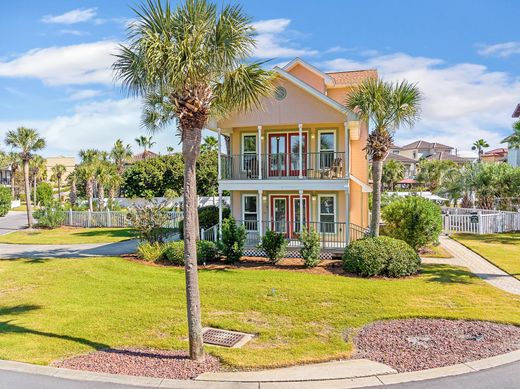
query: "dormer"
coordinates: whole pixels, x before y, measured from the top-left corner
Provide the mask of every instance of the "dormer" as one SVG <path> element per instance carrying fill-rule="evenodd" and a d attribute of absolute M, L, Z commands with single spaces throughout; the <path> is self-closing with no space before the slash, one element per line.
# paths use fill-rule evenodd
<path fill-rule="evenodd" d="M 283 70 L 304 82 L 321 93 L 326 94 L 328 88 L 334 86 L 335 82 L 333 78 L 315 67 L 299 58 L 296 58 L 283 67 Z"/>

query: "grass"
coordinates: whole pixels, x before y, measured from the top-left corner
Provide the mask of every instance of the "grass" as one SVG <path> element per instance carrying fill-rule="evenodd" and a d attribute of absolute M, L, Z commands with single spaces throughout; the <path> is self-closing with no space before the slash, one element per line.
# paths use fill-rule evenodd
<path fill-rule="evenodd" d="M 485 258 L 492 263 L 506 272 L 519 279 L 520 279 L 520 233 L 503 233 L 499 234 L 478 235 L 466 234 L 456 234 L 452 235 L 453 238 Z"/>
<path fill-rule="evenodd" d="M 274 270 L 256 270 L 234 269 L 200 271 L 200 281 L 203 325 L 253 333 L 258 335 L 242 349 L 229 349 L 209 346 L 205 349 L 220 358 L 227 365 L 238 368 L 262 368 L 314 362 L 349 357 L 353 350 L 352 335 L 360 327 L 376 320 L 416 317 L 440 317 L 454 319 L 478 319 L 520 324 L 520 297 L 508 294 L 492 287 L 463 269 L 442 265 L 425 265 L 420 276 L 397 280 L 383 279 L 370 279 Z M 119 258 L 84 258 L 86 259 L 0 260 L 0 358 L 48 365 L 53 360 L 108 347 L 135 346 L 170 349 L 187 349 L 187 329 L 183 269 L 147 265 Z"/>
<path fill-rule="evenodd" d="M 424 252 L 419 254 L 421 257 L 426 258 L 451 258 L 452 256 L 449 252 L 439 245 L 435 246 L 436 245 L 428 245 L 427 247 L 426 245 Z"/>
<path fill-rule="evenodd" d="M 61 227 L 54 229 L 42 229 L 22 230 L 4 235 L 0 235 L 0 243 L 23 244 L 71 244 L 94 243 L 112 243 L 130 239 L 134 237 L 134 230 L 130 228 L 85 228 Z"/>
<path fill-rule="evenodd" d="M 27 211 L 27 207 L 26 203 L 22 203 L 20 206 L 10 209 L 13 211 L 22 211 L 26 212 Z"/>

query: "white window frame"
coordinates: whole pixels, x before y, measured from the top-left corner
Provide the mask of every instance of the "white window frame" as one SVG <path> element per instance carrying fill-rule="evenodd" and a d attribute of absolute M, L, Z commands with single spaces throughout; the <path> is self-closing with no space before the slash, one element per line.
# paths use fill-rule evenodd
<path fill-rule="evenodd" d="M 258 216 L 260 211 L 261 213 L 261 208 L 259 211 L 259 201 L 258 194 L 248 193 L 244 194 L 242 194 L 242 220 L 246 229 L 246 231 L 258 231 L 258 223 L 259 221 Z M 256 216 L 257 229 L 251 230 L 253 229 L 248 229 L 247 226 L 245 215 L 246 214 L 245 207 L 245 198 L 248 197 L 255 197 L 256 199 Z M 248 214 L 252 214 L 252 212 L 247 212 Z"/>
<path fill-rule="evenodd" d="M 337 233 L 338 214 L 337 203 L 338 205 L 337 199 L 337 195 L 332 193 L 328 194 L 323 193 L 318 195 L 317 211 L 317 215 L 320 228 L 320 234 L 325 234 L 332 235 Z M 326 233 L 328 232 L 321 232 L 321 198 L 323 198 L 324 197 L 332 197 L 333 199 L 333 208 L 334 222 L 333 224 L 334 228 L 334 232 Z"/>
<path fill-rule="evenodd" d="M 247 154 L 248 155 L 258 155 L 258 135 L 257 133 L 249 132 L 243 132 L 245 133 L 241 133 L 241 151 L 242 155 L 240 165 L 241 163 L 241 170 L 243 171 L 247 170 L 245 168 L 244 162 L 245 160 L 244 156 Z M 245 147 L 245 139 L 243 139 L 247 136 L 250 136 L 255 138 L 255 151 L 253 152 L 247 152 L 246 154 Z"/>
<path fill-rule="evenodd" d="M 332 133 L 333 135 L 333 140 L 334 144 L 332 150 L 325 150 L 323 151 L 328 152 L 332 151 L 335 155 L 337 152 L 337 133 L 336 129 L 332 128 L 323 128 L 317 130 L 317 140 L 316 149 L 318 155 L 317 156 L 318 161 L 317 165 L 321 170 L 321 137 L 322 133 Z"/>

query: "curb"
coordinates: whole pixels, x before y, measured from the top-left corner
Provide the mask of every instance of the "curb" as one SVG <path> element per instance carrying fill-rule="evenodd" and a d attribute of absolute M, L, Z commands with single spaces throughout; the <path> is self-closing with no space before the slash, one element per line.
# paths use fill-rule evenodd
<path fill-rule="evenodd" d="M 520 361 L 520 350 L 484 359 L 444 367 L 412 372 L 398 373 L 341 379 L 269 382 L 211 381 L 181 380 L 119 375 L 75 370 L 43 366 L 19 362 L 0 360 L 0 371 L 4 371 L 40 375 L 73 380 L 99 382 L 156 388 L 198 389 L 202 388 L 221 389 L 268 389 L 295 388 L 309 389 L 314 388 L 318 389 L 323 388 L 331 389 L 338 388 L 355 388 L 373 386 L 380 386 L 446 377 L 470 373 Z"/>

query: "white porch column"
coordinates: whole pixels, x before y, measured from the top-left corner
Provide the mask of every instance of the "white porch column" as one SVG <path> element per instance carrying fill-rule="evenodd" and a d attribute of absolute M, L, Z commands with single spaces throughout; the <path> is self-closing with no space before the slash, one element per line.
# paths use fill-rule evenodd
<path fill-rule="evenodd" d="M 348 126 L 348 121 L 344 121 L 345 135 L 345 157 L 346 161 L 345 162 L 345 177 L 347 180 L 350 179 L 350 130 Z"/>
<path fill-rule="evenodd" d="M 218 135 L 218 180 L 221 180 L 221 129 L 219 128 L 217 129 Z"/>
<path fill-rule="evenodd" d="M 299 190 L 299 206 L 300 204 L 299 211 L 300 229 L 300 234 L 303 230 L 303 214 L 304 216 L 303 207 L 303 190 Z"/>
<path fill-rule="evenodd" d="M 345 187 L 346 206 L 345 223 L 345 229 L 346 245 L 348 245 L 350 240 L 350 184 L 348 181 Z"/>
<path fill-rule="evenodd" d="M 299 178 L 302 179 L 303 177 L 303 166 L 302 147 L 302 132 L 303 124 L 301 123 L 298 124 L 299 136 Z"/>
<path fill-rule="evenodd" d="M 257 140 L 257 152 L 258 172 L 258 179 L 261 180 L 262 178 L 262 139 L 261 141 L 262 126 L 260 125 L 256 127 L 258 131 Z"/>
<path fill-rule="evenodd" d="M 263 235 L 263 190 L 258 189 L 258 207 L 257 212 L 258 210 L 258 230 L 259 238 L 261 239 Z"/>
<path fill-rule="evenodd" d="M 222 235 L 222 191 L 219 187 L 218 191 L 219 201 L 218 205 L 219 219 L 219 223 L 218 227 L 219 233 L 219 239 Z"/>

